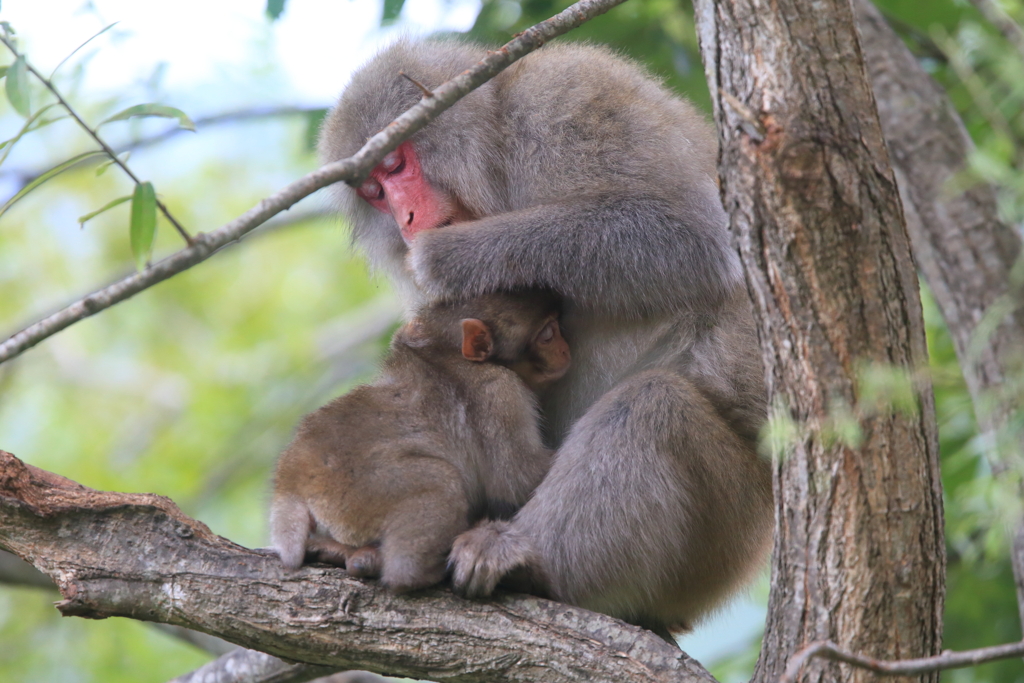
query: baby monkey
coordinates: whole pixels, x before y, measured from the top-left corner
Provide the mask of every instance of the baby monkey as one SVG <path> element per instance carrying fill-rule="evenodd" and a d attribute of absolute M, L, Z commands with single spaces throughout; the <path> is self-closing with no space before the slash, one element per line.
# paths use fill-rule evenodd
<path fill-rule="evenodd" d="M 483 517 L 508 517 L 524 504 L 548 471 L 552 452 L 542 444 L 537 393 L 564 375 L 570 363 L 569 348 L 559 329 L 557 298 L 546 292 L 486 295 L 466 302 L 437 304 L 420 310 L 414 319 L 396 332 L 379 377 L 370 385 L 360 386 L 305 417 L 277 464 L 270 519 L 272 544 L 286 566 L 297 569 L 306 559 L 344 566 L 351 576 L 381 577 L 382 583 L 399 594 L 443 581 L 447 556 L 455 537 Z"/>

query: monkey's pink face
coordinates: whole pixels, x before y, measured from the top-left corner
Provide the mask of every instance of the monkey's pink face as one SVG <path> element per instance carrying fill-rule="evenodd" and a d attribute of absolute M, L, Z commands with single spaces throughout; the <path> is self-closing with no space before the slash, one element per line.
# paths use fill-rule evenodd
<path fill-rule="evenodd" d="M 453 197 L 432 187 L 424 177 L 418 156 L 410 142 L 405 141 L 370 172 L 370 176 L 357 190 L 357 194 L 375 208 L 394 217 L 403 238 L 408 245 L 420 231 L 446 226 L 469 218 L 468 212 Z"/>

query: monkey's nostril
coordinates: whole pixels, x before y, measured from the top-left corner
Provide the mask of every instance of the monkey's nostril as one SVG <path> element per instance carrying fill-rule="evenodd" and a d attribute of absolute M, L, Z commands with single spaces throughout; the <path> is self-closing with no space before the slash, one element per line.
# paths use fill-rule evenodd
<path fill-rule="evenodd" d="M 414 212 L 409 212 L 407 223 L 407 225 L 412 225 L 414 218 Z"/>

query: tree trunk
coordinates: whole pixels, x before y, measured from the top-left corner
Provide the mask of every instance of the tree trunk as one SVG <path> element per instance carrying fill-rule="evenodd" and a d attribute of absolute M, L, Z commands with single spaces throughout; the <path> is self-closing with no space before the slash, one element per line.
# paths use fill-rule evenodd
<path fill-rule="evenodd" d="M 955 194 L 949 193 L 949 181 L 964 168 L 975 147 L 944 90 L 933 81 L 869 0 L 856 0 L 858 24 L 882 127 L 893 161 L 915 257 L 949 329 L 981 431 L 990 436 L 990 443 L 1019 453 L 1021 436 L 1012 432 L 1014 414 L 1020 411 L 1019 396 L 1024 348 L 1024 313 L 1020 291 L 1013 292 L 1011 272 L 1022 251 L 1019 231 L 999 220 L 995 191 L 985 183 Z M 1024 523 L 1018 522 L 1016 531 L 1011 530 L 1013 564 L 1021 618 L 1024 623 Z M 996 447 L 990 457 L 994 473 L 1007 466 Z M 982 325 L 989 327 L 976 339 Z"/>
<path fill-rule="evenodd" d="M 722 189 L 758 321 L 776 437 L 790 424 L 789 436 L 774 461 L 777 526 L 767 627 L 755 681 L 777 680 L 792 653 L 812 641 L 830 639 L 844 647 L 879 659 L 928 656 L 940 651 L 945 565 L 937 439 L 930 385 L 915 380 L 916 412 L 866 404 L 860 376 L 865 367 L 886 367 L 892 376 L 926 367 L 927 356 L 916 274 L 896 186 L 878 121 L 848 0 L 799 1 L 701 0 L 697 4 L 698 31 L 719 129 Z M 816 659 L 805 667 L 801 680 L 875 680 L 875 674 Z M 842 428 L 851 417 L 860 425 L 854 437 Z"/>

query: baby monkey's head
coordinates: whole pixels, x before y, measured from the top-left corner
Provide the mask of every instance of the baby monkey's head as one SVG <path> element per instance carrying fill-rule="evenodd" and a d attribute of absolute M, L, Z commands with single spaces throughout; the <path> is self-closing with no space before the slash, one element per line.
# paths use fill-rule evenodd
<path fill-rule="evenodd" d="M 475 362 L 491 362 L 510 368 L 535 392 L 563 377 L 571 362 L 570 350 L 559 328 L 560 301 L 553 293 L 542 291 L 511 293 L 494 293 L 459 302 L 443 302 L 424 307 L 396 336 L 396 341 L 415 347 L 435 343 L 461 350 L 463 358 Z"/>

